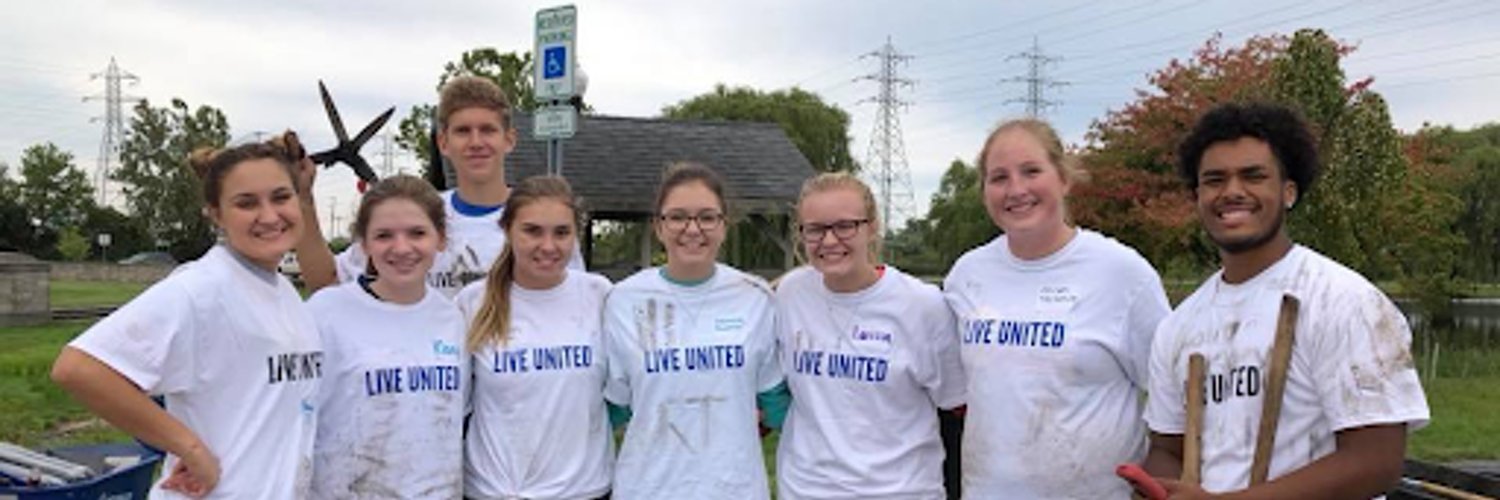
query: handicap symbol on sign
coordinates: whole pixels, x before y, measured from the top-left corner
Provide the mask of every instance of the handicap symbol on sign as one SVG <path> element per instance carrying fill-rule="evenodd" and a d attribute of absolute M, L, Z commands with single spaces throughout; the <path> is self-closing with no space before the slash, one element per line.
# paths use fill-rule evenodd
<path fill-rule="evenodd" d="M 559 78 L 564 76 L 566 65 L 566 47 L 558 46 L 560 47 L 551 47 L 544 50 L 544 65 L 543 78 L 548 79 Z"/>

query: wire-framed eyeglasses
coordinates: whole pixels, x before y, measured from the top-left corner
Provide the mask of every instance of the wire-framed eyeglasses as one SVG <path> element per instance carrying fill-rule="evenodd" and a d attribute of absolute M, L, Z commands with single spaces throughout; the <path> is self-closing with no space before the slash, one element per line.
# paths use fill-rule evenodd
<path fill-rule="evenodd" d="M 719 228 L 723 223 L 725 218 L 724 214 L 716 212 L 703 212 L 696 214 L 690 214 L 686 212 L 671 212 L 657 216 L 659 221 L 670 231 L 677 232 L 685 231 L 690 223 L 696 223 L 700 231 L 707 231 Z"/>
<path fill-rule="evenodd" d="M 814 223 L 800 224 L 798 231 L 805 242 L 817 242 L 822 241 L 827 233 L 831 231 L 838 240 L 847 240 L 854 237 L 862 225 L 870 223 L 870 219 L 849 219 L 836 221 L 829 223 Z"/>

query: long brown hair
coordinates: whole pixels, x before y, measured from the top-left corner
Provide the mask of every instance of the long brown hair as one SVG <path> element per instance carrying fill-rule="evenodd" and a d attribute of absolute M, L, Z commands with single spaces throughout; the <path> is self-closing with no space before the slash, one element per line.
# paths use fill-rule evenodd
<path fill-rule="evenodd" d="M 502 346 L 508 341 L 511 316 L 510 286 L 514 281 L 516 258 L 510 238 L 507 238 L 500 256 L 488 272 L 483 300 L 468 330 L 466 345 L 469 352 L 475 352 L 488 345 Z M 522 181 L 512 189 L 499 222 L 502 229 L 508 233 L 518 213 L 527 206 L 545 200 L 560 201 L 572 211 L 576 236 L 578 221 L 578 211 L 577 201 L 569 184 L 564 178 L 555 176 L 533 176 Z"/>

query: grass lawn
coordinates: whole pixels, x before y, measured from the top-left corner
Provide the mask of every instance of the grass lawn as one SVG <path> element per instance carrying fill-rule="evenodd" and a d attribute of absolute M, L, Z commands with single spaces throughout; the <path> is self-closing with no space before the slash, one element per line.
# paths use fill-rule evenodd
<path fill-rule="evenodd" d="M 1428 427 L 1411 434 L 1408 444 L 1408 455 L 1418 459 L 1441 462 L 1465 459 L 1500 459 L 1500 419 L 1495 416 L 1500 413 L 1500 376 L 1462 378 L 1440 378 L 1425 380 L 1424 384 L 1432 414 L 1432 422 Z"/>
<path fill-rule="evenodd" d="M 40 326 L 0 329 L 0 345 L 7 346 L 0 354 L 0 441 L 9 441 L 36 448 L 62 445 L 127 440 L 126 436 L 93 417 L 49 380 L 50 367 L 61 347 L 89 325 L 89 320 L 52 323 Z"/>
<path fill-rule="evenodd" d="M 150 284 L 132 283 L 65 281 L 50 281 L 50 300 L 52 309 L 60 309 L 116 305 L 123 304 L 147 288 Z"/>

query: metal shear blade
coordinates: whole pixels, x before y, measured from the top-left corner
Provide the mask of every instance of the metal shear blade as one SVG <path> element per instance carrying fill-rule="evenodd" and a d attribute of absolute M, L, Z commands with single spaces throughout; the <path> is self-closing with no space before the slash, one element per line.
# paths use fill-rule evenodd
<path fill-rule="evenodd" d="M 374 183 L 379 179 L 371 166 L 359 153 L 363 145 L 377 133 L 394 113 L 395 107 L 391 107 L 362 129 L 354 138 L 350 140 L 331 96 L 321 79 L 318 84 L 323 105 L 332 125 L 338 144 L 330 149 L 312 154 L 309 158 L 316 164 L 328 166 L 341 162 L 351 167 L 359 178 L 367 183 Z"/>

